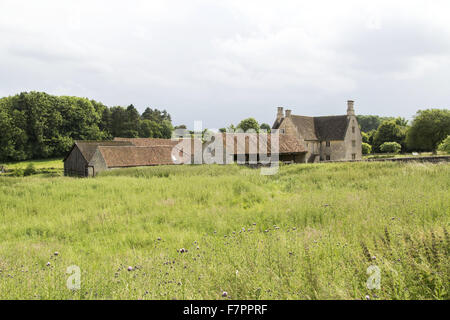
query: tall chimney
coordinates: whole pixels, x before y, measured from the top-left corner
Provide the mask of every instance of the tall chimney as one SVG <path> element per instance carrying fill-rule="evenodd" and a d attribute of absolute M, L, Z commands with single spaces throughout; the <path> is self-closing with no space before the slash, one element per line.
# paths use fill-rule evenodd
<path fill-rule="evenodd" d="M 277 121 L 281 120 L 282 117 L 283 119 L 283 107 L 278 107 L 277 110 L 278 108 L 277 115 Z"/>
<path fill-rule="evenodd" d="M 291 110 L 286 110 L 285 113 L 285 117 L 287 118 L 291 116 Z"/>
<path fill-rule="evenodd" d="M 355 115 L 354 106 L 354 101 L 352 100 L 348 100 L 347 103 L 348 107 L 347 108 L 347 115 L 349 116 L 353 116 Z"/>

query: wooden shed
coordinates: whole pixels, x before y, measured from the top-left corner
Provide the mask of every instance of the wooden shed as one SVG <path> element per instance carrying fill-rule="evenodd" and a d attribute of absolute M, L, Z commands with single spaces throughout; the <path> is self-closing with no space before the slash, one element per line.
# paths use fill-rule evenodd
<path fill-rule="evenodd" d="M 64 159 L 64 176 L 75 176 L 86 177 L 94 175 L 93 168 L 89 167 L 89 163 L 98 147 L 99 146 L 129 146 L 133 144 L 128 141 L 75 141 L 75 142 L 72 148 Z"/>

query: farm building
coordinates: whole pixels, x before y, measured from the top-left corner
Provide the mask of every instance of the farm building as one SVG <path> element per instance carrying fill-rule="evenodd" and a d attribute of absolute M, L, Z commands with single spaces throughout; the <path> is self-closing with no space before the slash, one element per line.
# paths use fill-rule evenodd
<path fill-rule="evenodd" d="M 74 145 L 64 160 L 64 174 L 67 176 L 79 176 L 84 177 L 93 176 L 102 171 L 116 168 L 173 164 L 179 164 L 187 162 L 191 163 L 193 143 L 186 144 L 189 148 L 183 148 L 183 144 L 179 144 L 181 140 L 142 138 L 115 138 L 114 141 L 76 141 Z M 181 145 L 181 147 L 176 146 Z"/>
<path fill-rule="evenodd" d="M 300 139 L 306 150 L 306 162 L 316 162 L 330 160 L 358 160 L 362 159 L 362 137 L 354 109 L 354 101 L 350 100 L 347 103 L 347 115 L 311 117 L 295 115 L 291 114 L 291 110 L 286 110 L 283 115 L 283 107 L 278 107 L 277 117 L 272 128 L 279 130 L 280 137 L 283 135 L 293 135 Z"/>
<path fill-rule="evenodd" d="M 203 147 L 205 157 L 214 158 L 216 162 L 225 164 L 235 162 L 242 164 L 258 164 L 264 161 L 268 161 L 266 157 L 264 160 L 262 157 L 274 156 L 279 157 L 279 161 L 287 163 L 298 163 L 305 162 L 306 156 L 306 151 L 300 139 L 294 136 L 288 135 L 278 135 L 278 143 L 273 146 L 274 150 L 272 152 L 272 137 L 270 134 L 244 133 L 221 133 L 215 135 L 211 142 L 206 142 Z M 221 143 L 218 146 L 215 138 L 222 139 Z"/>
<path fill-rule="evenodd" d="M 97 149 L 99 145 L 108 146 L 130 146 L 133 144 L 128 141 L 75 141 L 75 142 L 72 148 L 64 159 L 64 175 L 69 176 L 79 176 L 84 177 L 93 175 L 93 168 L 88 166 L 91 160 Z"/>

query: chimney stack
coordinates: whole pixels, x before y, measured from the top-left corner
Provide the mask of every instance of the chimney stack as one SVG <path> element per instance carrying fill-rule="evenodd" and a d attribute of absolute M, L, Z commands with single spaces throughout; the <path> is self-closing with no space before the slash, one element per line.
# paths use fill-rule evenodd
<path fill-rule="evenodd" d="M 347 115 L 349 116 L 353 116 L 355 115 L 354 106 L 354 101 L 352 100 L 348 100 L 347 103 Z"/>
<path fill-rule="evenodd" d="M 287 118 L 291 116 L 291 110 L 286 110 L 285 113 L 285 117 Z"/>
<path fill-rule="evenodd" d="M 278 107 L 277 110 L 278 108 L 277 115 L 277 121 L 281 120 L 282 117 L 283 119 L 283 107 Z"/>

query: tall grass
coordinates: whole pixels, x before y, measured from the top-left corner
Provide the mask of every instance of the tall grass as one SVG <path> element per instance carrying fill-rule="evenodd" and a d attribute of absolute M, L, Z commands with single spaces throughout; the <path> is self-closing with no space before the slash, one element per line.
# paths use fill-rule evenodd
<path fill-rule="evenodd" d="M 372 299 L 449 299 L 449 262 L 450 166 L 446 164 L 384 163 L 337 163 L 282 166 L 278 175 L 262 176 L 259 170 L 234 165 L 224 166 L 168 166 L 114 170 L 92 179 L 35 176 L 27 177 L 0 177 L 0 298 L 53 299 L 221 299 L 222 290 L 228 292 L 228 299 L 364 299 L 367 295 Z M 66 268 L 71 265 L 78 265 L 82 271 L 80 291 L 66 289 Z M 381 272 L 380 289 L 367 289 L 367 267 L 377 265 Z"/>

